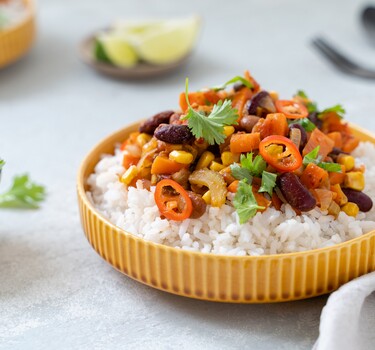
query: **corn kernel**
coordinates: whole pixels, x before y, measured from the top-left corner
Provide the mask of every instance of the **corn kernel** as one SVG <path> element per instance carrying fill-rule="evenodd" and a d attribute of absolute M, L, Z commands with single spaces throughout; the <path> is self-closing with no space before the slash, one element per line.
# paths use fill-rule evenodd
<path fill-rule="evenodd" d="M 343 211 L 348 215 L 354 217 L 356 217 L 359 211 L 359 209 L 358 205 L 352 202 L 349 202 L 342 206 L 341 209 Z"/>
<path fill-rule="evenodd" d="M 146 144 L 151 140 L 152 136 L 149 135 L 145 133 L 142 133 L 138 135 L 136 139 L 137 144 L 142 147 Z"/>
<path fill-rule="evenodd" d="M 129 185 L 131 182 L 138 174 L 137 166 L 133 165 L 131 165 L 121 177 L 120 181 L 126 185 Z"/>
<path fill-rule="evenodd" d="M 225 168 L 225 165 L 219 163 L 215 161 L 212 161 L 210 167 L 209 166 L 210 170 L 212 170 L 218 172 Z"/>
<path fill-rule="evenodd" d="M 205 203 L 209 205 L 210 203 L 211 205 L 211 195 L 210 191 L 207 191 L 202 197 L 202 198 L 205 202 Z"/>
<path fill-rule="evenodd" d="M 191 153 L 184 151 L 173 150 L 169 155 L 169 159 L 181 164 L 188 164 L 192 163 L 194 157 L 193 156 Z"/>
<path fill-rule="evenodd" d="M 228 137 L 233 134 L 235 130 L 233 126 L 224 126 L 224 133 L 226 137 Z"/>
<path fill-rule="evenodd" d="M 214 154 L 211 152 L 207 151 L 203 152 L 203 153 L 198 161 L 196 168 L 196 170 L 202 169 L 204 168 L 208 168 L 210 164 L 215 158 Z"/>
<path fill-rule="evenodd" d="M 231 152 L 225 151 L 227 152 L 223 152 L 221 156 L 222 164 L 225 166 L 231 165 L 232 163 L 240 161 L 239 160 L 239 154 L 234 154 Z"/>
<path fill-rule="evenodd" d="M 362 172 L 357 171 L 353 171 L 345 174 L 344 186 L 358 191 L 362 191 L 364 188 L 365 184 L 364 175 Z"/>
<path fill-rule="evenodd" d="M 153 137 L 149 142 L 142 146 L 142 151 L 146 153 L 151 151 L 157 148 L 157 139 Z"/>
<path fill-rule="evenodd" d="M 354 157 L 353 157 L 349 155 L 344 154 L 340 154 L 337 158 L 337 162 L 340 164 L 345 166 L 347 172 L 351 171 L 354 167 L 355 165 L 355 161 Z"/>
<path fill-rule="evenodd" d="M 279 99 L 279 96 L 278 92 L 274 91 L 269 91 L 269 94 L 272 100 L 275 101 Z"/>

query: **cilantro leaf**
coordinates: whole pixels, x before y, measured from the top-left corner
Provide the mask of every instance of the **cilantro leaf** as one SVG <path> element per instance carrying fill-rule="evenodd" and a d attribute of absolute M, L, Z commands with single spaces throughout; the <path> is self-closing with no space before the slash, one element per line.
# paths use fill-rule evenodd
<path fill-rule="evenodd" d="M 296 94 L 296 96 L 303 97 L 301 98 L 308 99 L 308 97 L 306 93 L 302 90 L 298 90 Z"/>
<path fill-rule="evenodd" d="M 339 172 L 339 174 L 342 170 L 340 165 L 336 163 L 324 162 L 321 161 L 321 157 L 318 155 L 319 153 L 320 146 L 317 146 L 317 147 L 307 154 L 305 156 L 303 159 L 303 165 L 307 166 L 310 162 L 330 172 Z"/>
<path fill-rule="evenodd" d="M 23 175 L 14 177 L 13 183 L 10 189 L 6 192 L 0 195 L 0 208 L 20 208 L 35 209 L 39 207 L 38 203 L 45 199 L 45 188 L 32 182 L 27 174 Z"/>
<path fill-rule="evenodd" d="M 305 131 L 309 132 L 313 131 L 316 127 L 317 126 L 313 123 L 307 118 L 303 118 L 299 119 L 295 119 L 290 121 L 290 124 L 298 124 L 302 126 L 305 130 Z"/>
<path fill-rule="evenodd" d="M 213 87 L 212 90 L 217 91 L 225 89 L 228 85 L 233 84 L 237 82 L 240 82 L 251 90 L 253 88 L 253 84 L 244 78 L 240 76 L 235 76 L 235 77 L 229 80 L 225 83 L 221 85 Z"/>
<path fill-rule="evenodd" d="M 210 145 L 223 143 L 226 137 L 224 134 L 224 126 L 237 124 L 238 115 L 237 110 L 232 108 L 232 103 L 230 100 L 220 101 L 213 106 L 211 113 L 207 116 L 205 114 L 195 110 L 191 106 L 188 97 L 188 79 L 186 79 L 186 84 L 185 95 L 188 106 L 188 113 L 181 119 L 183 120 L 188 119 L 188 125 L 191 131 L 196 138 L 204 138 Z"/>
<path fill-rule="evenodd" d="M 342 105 L 338 104 L 337 105 L 325 109 L 321 112 L 319 113 L 319 117 L 322 117 L 324 114 L 332 112 L 338 113 L 337 114 L 340 118 L 344 118 L 344 116 L 346 112 Z"/>
<path fill-rule="evenodd" d="M 263 171 L 262 176 L 262 180 L 260 190 L 259 188 L 258 192 L 267 192 L 271 197 L 272 195 L 273 189 L 276 185 L 276 182 L 277 174 L 268 172 L 267 171 Z"/>
<path fill-rule="evenodd" d="M 309 165 L 307 164 L 312 163 L 316 164 L 319 152 L 320 146 L 318 146 L 315 148 L 310 152 L 305 155 L 303 159 L 303 165 Z"/>
<path fill-rule="evenodd" d="M 240 166 L 239 164 L 235 163 L 230 166 L 232 176 L 239 180 L 246 179 L 247 179 L 248 183 L 251 184 L 253 179 L 253 177 L 248 169 Z"/>
<path fill-rule="evenodd" d="M 257 155 L 253 161 L 253 153 L 251 152 L 245 155 L 241 155 L 240 160 L 241 166 L 244 168 L 248 169 L 253 176 L 261 176 L 263 172 L 266 168 L 267 164 L 261 155 Z"/>
<path fill-rule="evenodd" d="M 246 223 L 249 219 L 255 215 L 258 209 L 265 209 L 265 207 L 258 205 L 256 200 L 252 191 L 252 186 L 248 184 L 243 180 L 241 180 L 238 185 L 238 188 L 233 200 L 233 204 L 239 217 L 240 224 Z"/>

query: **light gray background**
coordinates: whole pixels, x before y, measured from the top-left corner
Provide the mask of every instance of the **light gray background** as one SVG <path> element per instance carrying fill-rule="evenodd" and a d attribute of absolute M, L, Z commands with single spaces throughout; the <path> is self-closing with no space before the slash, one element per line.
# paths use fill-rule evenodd
<path fill-rule="evenodd" d="M 310 41 L 315 34 L 323 33 L 359 60 L 368 64 L 375 62 L 375 49 L 367 44 L 358 22 L 362 1 L 303 1 L 297 0 L 275 1 L 159 1 L 45 0 L 39 2 L 38 11 L 39 32 L 37 43 L 27 58 L 0 72 L 0 155 L 7 160 L 0 189 L 5 190 L 13 175 L 27 171 L 48 189 L 48 198 L 39 211 L 0 211 L 0 349 L 121 349 L 126 348 L 159 349 L 222 349 L 239 348 L 262 349 L 305 349 L 311 347 L 318 335 L 319 316 L 327 297 L 274 305 L 240 305 L 218 304 L 187 299 L 164 293 L 139 284 L 112 269 L 89 246 L 80 227 L 75 194 L 75 176 L 82 158 L 98 140 L 128 123 L 163 110 L 177 107 L 179 92 L 183 90 L 185 77 L 189 76 L 191 90 L 221 83 L 249 68 L 264 88 L 278 90 L 282 97 L 289 98 L 298 88 L 303 88 L 324 107 L 343 102 L 348 112 L 348 119 L 375 132 L 374 112 L 375 86 L 373 82 L 347 77 L 337 72 L 311 48 Z M 104 27 L 115 18 L 183 15 L 193 12 L 203 15 L 204 25 L 197 49 L 189 64 L 174 74 L 155 80 L 139 82 L 114 81 L 98 75 L 82 64 L 77 55 L 77 46 L 81 38 L 97 28 Z M 371 333 L 371 329 L 365 321 L 364 332 Z"/>

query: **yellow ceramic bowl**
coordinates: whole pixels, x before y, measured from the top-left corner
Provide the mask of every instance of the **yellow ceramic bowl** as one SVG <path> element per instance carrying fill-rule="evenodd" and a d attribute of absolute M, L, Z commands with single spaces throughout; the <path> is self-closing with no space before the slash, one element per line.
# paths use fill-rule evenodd
<path fill-rule="evenodd" d="M 139 123 L 135 123 L 111 135 L 99 143 L 84 160 L 78 173 L 78 195 L 81 220 L 87 239 L 98 254 L 119 271 L 145 284 L 158 289 L 183 296 L 213 301 L 240 303 L 258 303 L 288 301 L 307 298 L 331 292 L 350 280 L 371 271 L 375 270 L 375 230 L 355 239 L 330 247 L 296 253 L 251 257 L 224 256 L 181 250 L 143 240 L 113 225 L 97 211 L 88 199 L 86 181 L 103 153 L 113 153 L 115 144 L 126 139 L 130 132 L 137 130 Z M 353 131 L 361 140 L 375 142 L 375 137 L 357 127 L 352 126 Z"/>
<path fill-rule="evenodd" d="M 31 46 L 34 40 L 35 36 L 35 13 L 34 2 L 31 0 L 24 0 L 25 5 L 27 9 L 27 14 L 22 22 L 17 24 L 2 31 L 0 29 L 0 68 L 4 67 L 14 62 L 20 58 L 27 53 Z"/>

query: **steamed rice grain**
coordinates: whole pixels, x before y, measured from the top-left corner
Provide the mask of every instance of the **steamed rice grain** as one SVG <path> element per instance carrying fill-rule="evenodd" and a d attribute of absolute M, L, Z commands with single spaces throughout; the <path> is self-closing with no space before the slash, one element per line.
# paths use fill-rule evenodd
<path fill-rule="evenodd" d="M 189 219 L 179 222 L 162 219 L 154 200 L 153 188 L 149 191 L 143 188 L 141 182 L 137 182 L 137 188 L 132 187 L 126 188 L 118 179 L 118 175 L 123 173 L 125 169 L 121 166 L 123 154 L 118 148 L 114 155 L 105 155 L 95 168 L 95 173 L 91 174 L 88 180 L 90 188 L 89 197 L 94 205 L 109 221 L 128 232 L 147 240 L 181 249 L 209 253 L 240 256 L 245 255 L 257 256 L 267 254 L 275 254 L 297 252 L 330 246 L 349 240 L 375 229 L 375 207 L 368 213 L 359 213 L 355 219 L 341 211 L 336 219 L 317 208 L 298 216 L 290 206 L 284 204 L 279 212 L 272 206 L 262 213 L 257 213 L 248 223 L 240 225 L 235 209 L 229 205 L 224 205 L 220 208 L 208 206 L 205 214 L 200 219 Z M 353 154 L 356 158 L 356 165 L 365 164 L 366 168 L 365 175 L 366 187 L 364 192 L 375 200 L 375 146 L 368 142 L 362 142 Z"/>

